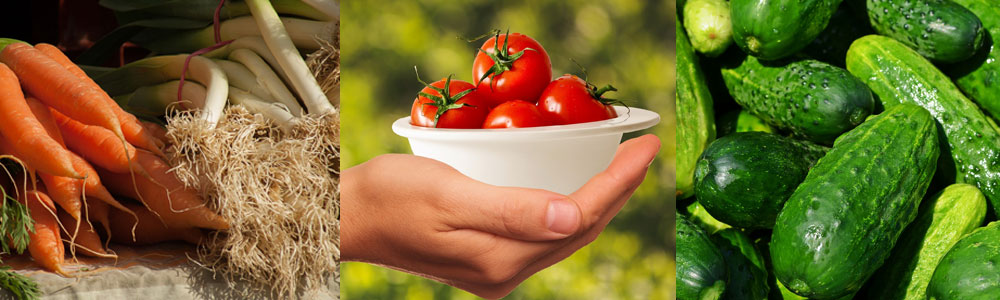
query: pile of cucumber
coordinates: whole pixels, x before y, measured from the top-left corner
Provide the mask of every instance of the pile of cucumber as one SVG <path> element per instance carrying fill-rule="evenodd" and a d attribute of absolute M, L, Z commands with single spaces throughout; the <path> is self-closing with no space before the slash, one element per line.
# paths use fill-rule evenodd
<path fill-rule="evenodd" d="M 1000 0 L 678 0 L 677 49 L 677 298 L 686 299 L 1000 299 L 1000 165 L 1000 46 Z"/>

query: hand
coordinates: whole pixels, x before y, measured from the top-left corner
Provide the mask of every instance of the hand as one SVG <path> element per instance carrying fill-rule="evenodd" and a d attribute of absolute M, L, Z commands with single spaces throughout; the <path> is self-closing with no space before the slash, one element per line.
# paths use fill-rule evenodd
<path fill-rule="evenodd" d="M 410 155 L 390 154 L 377 157 L 363 164 L 344 171 L 342 175 L 342 258 L 346 261 L 368 262 L 434 279 L 486 298 L 500 298 L 510 293 L 516 286 L 535 273 L 562 260 L 594 240 L 623 206 L 644 178 L 647 170 L 660 145 L 659 139 L 651 134 L 627 141 L 620 146 L 610 166 L 569 196 L 543 190 L 493 186 L 468 178 L 449 166 L 434 160 Z"/>

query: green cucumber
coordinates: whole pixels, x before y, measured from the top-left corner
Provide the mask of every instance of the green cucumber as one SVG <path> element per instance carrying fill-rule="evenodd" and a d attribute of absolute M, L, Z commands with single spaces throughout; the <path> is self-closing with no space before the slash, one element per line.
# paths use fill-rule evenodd
<path fill-rule="evenodd" d="M 977 229 L 962 238 L 948 252 L 941 260 L 934 272 L 927 289 L 928 299 L 935 300 L 988 300 L 1000 299 L 1000 222 L 992 222 L 986 226 Z"/>
<path fill-rule="evenodd" d="M 724 52 L 732 42 L 732 27 L 730 17 L 729 3 L 724 0 L 688 0 L 683 9 L 683 23 L 693 48 L 709 57 L 715 57 Z"/>
<path fill-rule="evenodd" d="M 772 227 L 785 202 L 795 189 L 805 178 L 809 170 L 827 150 L 823 147 L 770 133 L 758 132 L 739 132 L 717 139 L 704 152 L 698 162 L 695 171 L 695 192 L 701 205 L 713 216 L 720 221 L 736 227 L 752 229 L 767 229 Z"/>
<path fill-rule="evenodd" d="M 827 25 L 830 18 L 842 0 L 731 0 L 731 10 L 734 40 L 739 47 L 747 53 L 765 60 L 781 59 L 799 51 L 817 37 Z"/>
<path fill-rule="evenodd" d="M 716 219 L 704 209 L 700 202 L 696 200 L 685 208 L 687 214 L 691 222 L 699 226 L 708 234 L 713 234 L 717 232 L 731 227 L 731 226 Z"/>
<path fill-rule="evenodd" d="M 722 76 L 730 93 L 742 107 L 778 129 L 788 130 L 801 137 L 822 144 L 831 144 L 835 138 L 861 123 L 874 110 L 874 100 L 870 90 L 863 83 L 843 69 L 815 60 L 799 60 L 788 62 L 763 62 L 752 56 L 747 56 L 738 66 L 722 68 Z"/>
<path fill-rule="evenodd" d="M 722 137 L 737 132 L 760 132 L 775 133 L 776 130 L 759 118 L 745 110 L 738 110 L 728 112 L 718 119 L 716 124 L 717 134 L 718 137 Z"/>
<path fill-rule="evenodd" d="M 974 101 L 980 105 L 994 120 L 1000 119 L 1000 48 L 997 44 L 1000 40 L 1000 4 L 995 0 L 953 0 L 971 11 L 980 19 L 987 31 L 987 38 L 982 49 L 971 59 L 955 65 L 956 68 L 949 72 L 953 77 L 957 86 Z"/>
<path fill-rule="evenodd" d="M 888 37 L 870 35 L 857 40 L 852 44 L 847 57 L 847 67 L 850 72 L 864 81 L 880 99 L 887 109 L 901 103 L 917 104 L 928 110 L 941 126 L 947 144 L 942 142 L 942 152 L 951 154 L 943 156 L 938 167 L 942 178 L 954 178 L 956 182 L 976 185 L 988 199 L 995 213 L 1000 207 L 1000 129 L 940 71 L 933 64 L 905 45 Z"/>
<path fill-rule="evenodd" d="M 833 299 L 858 291 L 866 280 L 882 265 L 905 228 L 916 216 L 918 207 L 933 176 L 939 154 L 937 131 L 933 117 L 923 108 L 913 105 L 897 105 L 838 138 L 832 149 L 812 168 L 806 178 L 789 199 L 780 213 L 773 230 L 770 249 L 775 276 L 790 290 L 799 295 L 819 299 Z"/>
<path fill-rule="evenodd" d="M 738 230 L 730 228 L 715 233 L 711 237 L 720 250 L 728 268 L 729 278 L 728 284 L 722 298 L 727 299 L 767 299 L 769 291 L 768 276 L 763 258 L 759 252 L 755 249 L 754 244 L 746 235 Z"/>
<path fill-rule="evenodd" d="M 984 30 L 981 21 L 969 10 L 950 0 L 867 0 L 867 9 L 870 22 L 877 33 L 897 40 L 915 50 L 925 57 L 938 62 L 953 63 L 967 59 L 977 52 L 982 46 L 984 39 Z"/>
<path fill-rule="evenodd" d="M 675 22 L 677 38 L 676 46 L 677 50 L 676 110 L 677 116 L 676 141 L 676 189 L 679 200 L 693 195 L 693 173 L 697 159 L 710 142 L 715 139 L 715 125 L 712 98 L 699 64 L 697 55 L 692 48 L 679 20 Z"/>
<path fill-rule="evenodd" d="M 872 278 L 866 285 L 868 299 L 884 299 L 888 300 L 903 299 L 911 300 L 926 299 L 926 290 L 935 269 L 940 260 L 959 239 L 982 224 L 987 210 L 985 197 L 975 186 L 964 184 L 954 184 L 922 203 L 917 217 L 907 228 L 899 239 L 886 263 Z"/>
<path fill-rule="evenodd" d="M 721 252 L 700 227 L 689 221 L 682 215 L 676 212 L 676 293 L 677 299 L 692 299 L 711 300 L 720 299 L 726 287 L 729 277 L 726 264 Z"/>
<path fill-rule="evenodd" d="M 842 68 L 845 64 L 845 57 L 851 41 L 874 32 L 869 25 L 867 18 L 859 18 L 852 10 L 848 4 L 849 1 L 844 1 L 832 16 L 828 25 L 810 44 L 803 49 L 803 52 L 810 57 Z"/>

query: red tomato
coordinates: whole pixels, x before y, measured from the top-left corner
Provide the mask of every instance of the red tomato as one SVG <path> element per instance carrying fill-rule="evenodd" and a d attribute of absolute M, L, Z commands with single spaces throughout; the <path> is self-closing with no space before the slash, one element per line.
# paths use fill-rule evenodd
<path fill-rule="evenodd" d="M 534 103 L 552 77 L 551 63 L 548 55 L 542 46 L 529 36 L 518 33 L 508 34 L 497 34 L 483 44 L 473 63 L 473 80 L 479 80 L 478 86 L 481 91 L 489 95 L 494 106 L 510 100 L 522 100 Z"/>
<path fill-rule="evenodd" d="M 451 80 L 450 75 L 448 78 L 437 81 L 426 86 L 418 95 L 411 108 L 411 124 L 416 126 L 446 128 L 480 128 L 489 111 L 489 103 L 484 95 L 476 90 L 473 84 L 459 80 Z M 448 90 L 447 96 L 443 97 L 441 93 Z"/>
<path fill-rule="evenodd" d="M 557 124 L 573 124 L 603 120 L 618 117 L 611 103 L 620 101 L 602 98 L 602 94 L 609 91 L 617 91 L 614 87 L 609 85 L 600 89 L 576 76 L 567 74 L 551 82 L 542 93 L 537 104 L 543 115 L 552 120 Z"/>
<path fill-rule="evenodd" d="M 533 103 L 521 100 L 512 100 L 501 104 L 497 106 L 488 114 L 482 128 L 516 128 L 546 126 L 552 125 L 550 121 L 544 117 L 538 109 Z"/>

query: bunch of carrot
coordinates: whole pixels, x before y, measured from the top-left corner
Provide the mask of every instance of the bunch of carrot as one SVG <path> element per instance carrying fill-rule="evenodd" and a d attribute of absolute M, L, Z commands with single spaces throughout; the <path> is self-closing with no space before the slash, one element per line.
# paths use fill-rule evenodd
<path fill-rule="evenodd" d="M 6 191 L 28 207 L 35 226 L 28 245 L 30 256 L 46 269 L 65 275 L 66 248 L 73 258 L 78 253 L 95 257 L 115 257 L 107 248 L 108 241 L 142 244 L 171 240 L 198 242 L 203 234 L 201 229 L 226 229 L 229 225 L 224 219 L 210 210 L 196 192 L 183 186 L 169 171 L 170 167 L 163 160 L 163 130 L 156 125 L 145 124 L 121 108 L 90 78 L 54 46 L 42 43 L 34 46 L 18 41 L 2 39 L 0 46 L 0 154 L 17 158 L 27 172 L 20 180 L 14 176 L 0 176 L 0 181 L 13 180 Z M 120 202 L 113 195 L 134 199 L 134 203 Z"/>

